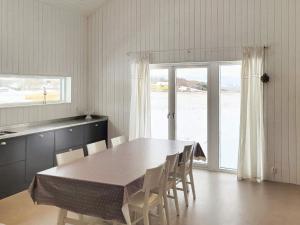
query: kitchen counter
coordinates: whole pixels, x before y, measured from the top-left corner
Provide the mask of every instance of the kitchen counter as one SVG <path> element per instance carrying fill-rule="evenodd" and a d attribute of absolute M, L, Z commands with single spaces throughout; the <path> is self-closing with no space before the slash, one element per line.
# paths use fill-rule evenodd
<path fill-rule="evenodd" d="M 76 117 L 73 117 L 61 119 L 51 120 L 39 122 L 9 126 L 5 127 L 0 127 L 0 132 L 3 131 L 13 132 L 8 134 L 0 135 L 0 140 L 10 138 L 22 136 L 37 133 L 50 131 L 65 128 L 93 123 L 103 121 L 107 121 L 109 117 L 105 116 L 94 116 L 93 115 L 91 119 L 85 119 L 85 116 L 80 116 Z"/>

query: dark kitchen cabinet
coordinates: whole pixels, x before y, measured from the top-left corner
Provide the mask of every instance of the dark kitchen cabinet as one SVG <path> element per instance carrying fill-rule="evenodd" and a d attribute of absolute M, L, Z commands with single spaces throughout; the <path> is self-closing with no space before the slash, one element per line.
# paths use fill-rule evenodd
<path fill-rule="evenodd" d="M 12 138 L 8 139 L 0 140 L 0 179 L 1 177 L 0 186 L 0 198 L 2 198 L 10 195 L 20 191 L 25 188 L 25 165 L 26 137 L 19 137 L 17 138 Z"/>
<path fill-rule="evenodd" d="M 89 124 L 84 127 L 84 143 L 86 144 L 93 143 L 98 141 L 105 140 L 107 141 L 107 121 L 102 121 L 90 124 Z"/>
<path fill-rule="evenodd" d="M 27 148 L 26 171 L 26 182 L 29 183 L 31 182 L 33 178 L 36 173 L 50 168 L 54 166 L 54 132 L 47 132 L 43 133 L 40 133 L 31 135 L 27 137 Z"/>
<path fill-rule="evenodd" d="M 84 148 L 86 155 L 86 144 L 102 140 L 107 140 L 107 120 L 101 121 L 91 122 L 87 124 L 84 122 L 83 124 L 74 126 L 70 125 L 69 127 L 61 129 L 53 129 L 40 133 L 36 133 L 4 139 L 0 139 L 0 199 L 14 194 L 24 190 L 29 186 L 36 173 L 50 168 L 56 165 L 56 154 L 68 151 L 70 149 Z"/>
<path fill-rule="evenodd" d="M 11 195 L 21 191 L 25 189 L 25 161 L 20 161 L 18 162 L 12 163 L 0 166 L 0 176 L 1 180 L 0 185 L 0 199 Z"/>
<path fill-rule="evenodd" d="M 72 149 L 79 146 L 79 147 L 83 147 L 83 126 L 75 126 L 77 127 L 73 127 L 62 129 L 55 131 L 55 151 L 60 152 L 63 150 Z"/>
<path fill-rule="evenodd" d="M 0 140 L 0 166 L 3 165 L 5 165 L 11 163 L 20 161 L 25 160 L 25 148 L 26 138 L 24 137 L 16 137 L 18 138 L 13 138 Z"/>

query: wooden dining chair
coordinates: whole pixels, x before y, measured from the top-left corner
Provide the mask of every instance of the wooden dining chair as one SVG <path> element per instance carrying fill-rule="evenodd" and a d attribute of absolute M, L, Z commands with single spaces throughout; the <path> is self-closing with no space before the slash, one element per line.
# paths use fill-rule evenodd
<path fill-rule="evenodd" d="M 92 155 L 98 153 L 98 152 L 102 152 L 106 150 L 107 150 L 106 142 L 104 139 L 103 141 L 99 141 L 94 143 L 88 144 L 87 147 L 88 155 Z"/>
<path fill-rule="evenodd" d="M 82 158 L 84 158 L 84 152 L 82 148 L 81 149 L 73 150 L 68 151 L 68 152 L 57 154 L 56 157 L 57 165 L 60 166 L 73 162 Z M 74 219 L 70 218 L 67 217 L 67 215 L 68 211 L 64 209 L 60 209 L 59 214 L 58 220 L 57 224 L 59 225 L 72 224 L 78 223 L 76 224 L 83 224 L 83 215 L 79 214 L 78 213 L 79 221 L 75 221 Z"/>
<path fill-rule="evenodd" d="M 194 181 L 193 172 L 193 145 L 189 145 L 184 147 L 184 150 L 182 154 L 182 158 L 178 165 L 176 173 L 177 184 L 182 182 L 182 188 L 178 188 L 177 186 L 177 190 L 180 190 L 184 192 L 184 196 L 186 205 L 187 208 L 188 206 L 188 185 L 192 185 L 191 186 L 193 194 L 193 198 L 195 201 L 196 197 Z M 189 181 L 188 179 L 189 176 Z"/>
<path fill-rule="evenodd" d="M 111 139 L 112 147 L 115 147 L 119 145 L 127 142 L 127 140 L 125 136 L 118 136 L 120 137 L 116 137 Z"/>
<path fill-rule="evenodd" d="M 74 150 L 70 150 L 70 151 L 58 154 L 56 154 L 56 159 L 58 167 L 59 166 L 70 163 L 74 161 L 79 159 L 84 158 L 84 152 L 82 148 L 80 149 Z"/>
<path fill-rule="evenodd" d="M 176 176 L 178 161 L 178 154 L 173 154 L 175 155 L 171 155 L 167 156 L 166 160 L 165 173 L 164 172 L 165 177 L 164 190 L 163 195 L 165 211 L 166 211 L 167 224 L 170 225 L 170 217 L 169 210 L 168 201 L 167 197 L 174 200 L 177 216 L 180 216 L 178 198 L 176 184 L 177 180 L 175 174 Z M 173 195 L 169 194 L 172 189 Z"/>
<path fill-rule="evenodd" d="M 149 212 L 154 209 L 158 208 L 160 220 L 161 225 L 163 225 L 165 220 L 164 216 L 163 197 L 163 193 L 164 189 L 163 184 L 163 173 L 165 165 L 162 165 L 155 168 L 147 170 L 144 178 L 144 182 L 142 190 L 141 190 L 129 197 L 129 207 L 130 211 L 136 215 L 140 214 L 143 216 L 134 219 L 134 221 L 132 221 L 132 225 L 136 224 L 143 220 L 144 225 L 150 225 L 149 218 Z M 158 193 L 154 193 L 154 190 L 159 190 Z"/>
<path fill-rule="evenodd" d="M 173 154 L 175 155 L 171 155 L 167 156 L 165 166 L 163 177 L 163 196 L 165 212 L 166 213 L 167 225 L 170 225 L 170 218 L 169 209 L 168 198 L 173 199 L 175 203 L 176 211 L 178 217 L 179 215 L 179 208 L 177 191 L 176 184 L 176 180 L 177 182 L 176 176 L 175 176 L 178 163 L 178 154 Z M 158 193 L 158 190 L 154 190 L 154 193 Z M 171 194 L 171 189 L 173 193 L 173 195 L 171 195 Z"/>

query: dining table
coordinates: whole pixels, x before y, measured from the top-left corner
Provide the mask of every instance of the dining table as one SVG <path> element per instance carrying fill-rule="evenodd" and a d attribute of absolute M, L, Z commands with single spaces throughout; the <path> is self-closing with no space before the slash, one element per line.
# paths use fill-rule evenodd
<path fill-rule="evenodd" d="M 129 196 L 135 193 L 142 188 L 144 175 L 147 169 L 157 167 L 165 162 L 167 156 L 183 152 L 184 146 L 189 145 L 197 146 L 194 141 L 165 140 L 146 138 L 140 138 L 120 145 L 102 152 L 82 158 L 71 163 L 56 167 L 37 173 L 30 185 L 29 192 L 33 201 L 37 204 L 50 205 L 54 206 L 83 215 L 91 216 L 100 218 L 104 220 L 115 221 L 119 223 L 131 225 L 130 215 L 128 203 Z"/>

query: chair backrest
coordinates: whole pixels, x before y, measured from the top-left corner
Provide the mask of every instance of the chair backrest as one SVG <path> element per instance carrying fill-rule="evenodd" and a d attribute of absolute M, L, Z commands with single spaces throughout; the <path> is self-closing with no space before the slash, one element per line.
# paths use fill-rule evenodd
<path fill-rule="evenodd" d="M 102 141 L 100 141 L 93 143 L 87 145 L 88 155 L 92 155 L 98 153 L 98 152 L 102 152 L 106 150 L 107 150 L 106 141 L 104 140 Z"/>
<path fill-rule="evenodd" d="M 127 140 L 125 136 L 118 136 L 120 137 L 116 137 L 111 139 L 112 147 L 115 147 L 126 142 L 127 142 Z"/>
<path fill-rule="evenodd" d="M 57 165 L 60 166 L 65 164 L 70 163 L 79 159 L 84 158 L 84 154 L 83 149 L 79 149 L 75 150 L 71 150 L 68 152 L 63 153 L 59 154 L 56 155 Z"/>
<path fill-rule="evenodd" d="M 178 154 L 173 154 L 175 155 L 171 155 L 167 156 L 166 160 L 166 164 L 165 169 L 167 177 L 169 177 L 170 174 L 175 174 L 176 172 L 178 161 Z"/>
<path fill-rule="evenodd" d="M 182 162 L 185 166 L 185 168 L 192 168 L 193 160 L 193 145 L 188 145 L 184 147 L 183 155 L 182 160 L 183 160 Z"/>
<path fill-rule="evenodd" d="M 159 189 L 160 194 L 162 194 L 163 186 L 163 173 L 165 166 L 165 164 L 164 164 L 155 168 L 149 169 L 147 170 L 145 175 L 144 177 L 143 192 L 145 192 L 145 199 L 147 199 L 148 198 L 150 193 L 155 189 Z"/>

